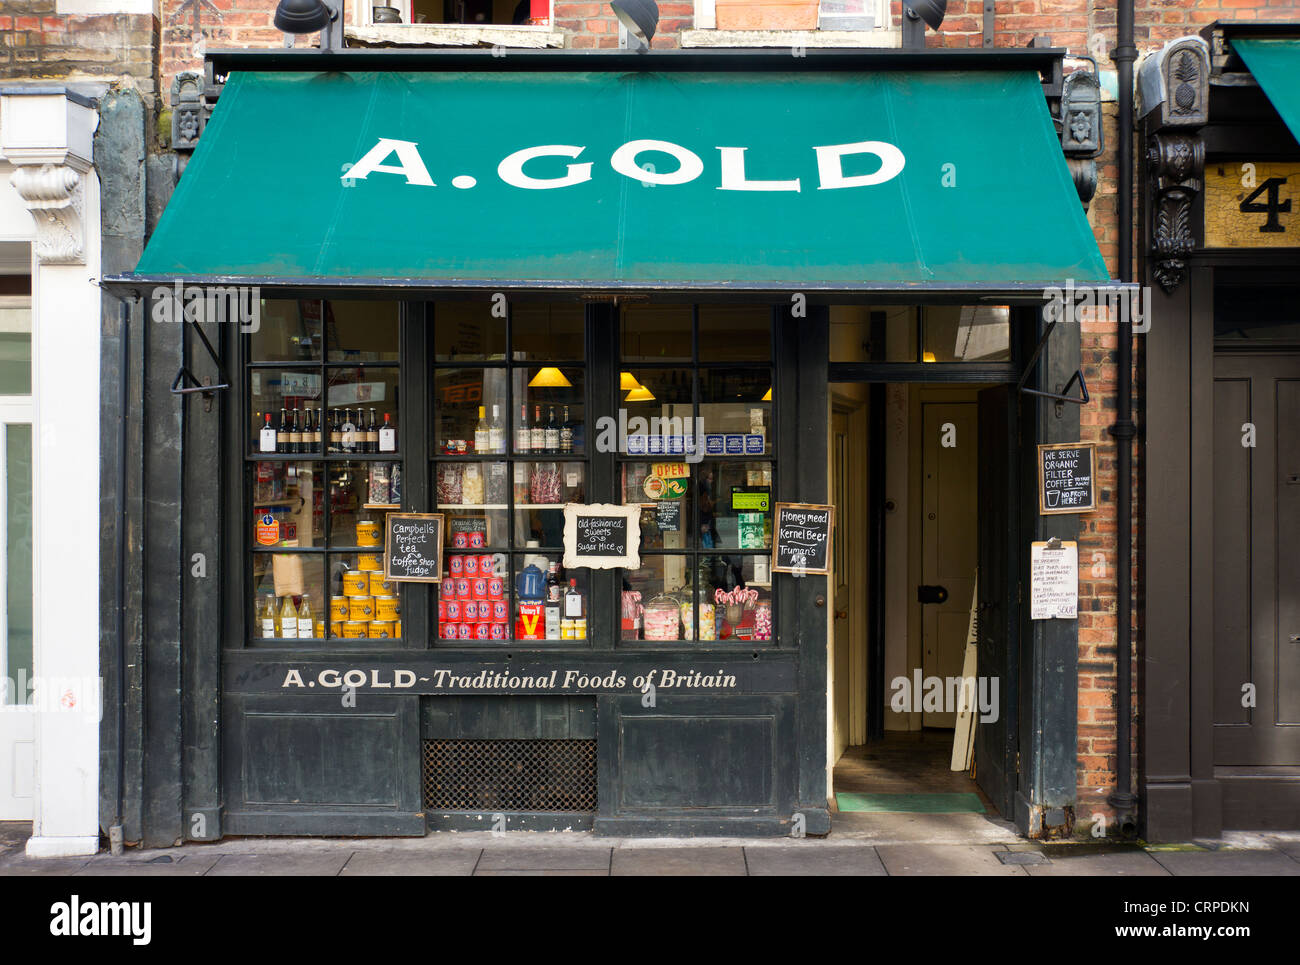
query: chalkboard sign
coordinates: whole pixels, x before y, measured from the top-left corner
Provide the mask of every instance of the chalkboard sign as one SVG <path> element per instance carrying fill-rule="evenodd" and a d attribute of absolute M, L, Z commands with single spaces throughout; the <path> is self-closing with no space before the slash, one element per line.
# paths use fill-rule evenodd
<path fill-rule="evenodd" d="M 1085 513 L 1095 511 L 1095 447 L 1092 443 L 1038 445 L 1040 514 Z"/>
<path fill-rule="evenodd" d="M 656 524 L 661 532 L 678 532 L 681 528 L 681 502 L 676 500 L 664 500 L 656 502 Z"/>
<path fill-rule="evenodd" d="M 386 579 L 400 581 L 440 583 L 442 572 L 444 520 L 443 514 L 407 514 L 389 513 L 386 518 L 384 569 Z"/>
<path fill-rule="evenodd" d="M 810 574 L 828 574 L 834 514 L 834 507 L 827 505 L 792 503 L 776 503 L 772 545 L 772 572 Z"/>
<path fill-rule="evenodd" d="M 564 568 L 581 567 L 596 569 L 626 568 L 633 569 L 639 568 L 640 518 L 641 506 L 637 504 L 627 506 L 607 504 L 581 504 L 569 503 L 564 507 Z"/>

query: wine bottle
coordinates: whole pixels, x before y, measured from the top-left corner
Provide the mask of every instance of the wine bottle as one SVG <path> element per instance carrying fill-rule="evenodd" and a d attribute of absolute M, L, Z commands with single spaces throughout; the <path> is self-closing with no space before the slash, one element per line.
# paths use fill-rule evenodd
<path fill-rule="evenodd" d="M 530 429 L 530 448 L 533 453 L 541 454 L 545 451 L 545 427 L 542 421 L 540 405 L 536 405 L 534 411 L 534 420 Z"/>
<path fill-rule="evenodd" d="M 290 435 L 288 420 L 287 408 L 282 407 L 280 421 L 277 431 L 276 440 L 276 452 L 281 453 L 287 453 L 290 451 L 289 447 Z"/>
<path fill-rule="evenodd" d="M 392 426 L 390 418 L 391 414 L 386 412 L 384 415 L 384 421 L 383 425 L 379 430 L 379 451 L 384 452 L 396 452 L 396 444 L 395 427 Z"/>
<path fill-rule="evenodd" d="M 486 416 L 486 406 L 478 406 L 478 420 L 474 433 L 474 449 L 476 454 L 482 454 L 489 451 L 490 441 L 490 431 Z"/>
<path fill-rule="evenodd" d="M 315 410 L 315 420 L 311 440 L 311 447 L 313 452 L 317 453 L 321 453 L 322 435 L 321 417 L 322 411 L 319 405 Z"/>
<path fill-rule="evenodd" d="M 570 419 L 569 407 L 566 405 L 563 410 L 563 422 L 560 428 L 560 450 L 562 454 L 571 454 L 573 451 L 574 427 Z"/>
<path fill-rule="evenodd" d="M 521 406 L 519 422 L 516 428 L 515 443 L 516 453 L 528 453 L 531 449 L 531 434 L 527 418 L 527 406 L 524 402 Z"/>
<path fill-rule="evenodd" d="M 303 452 L 302 443 L 302 436 L 300 420 L 300 412 L 298 408 L 294 407 L 290 424 L 289 437 L 289 452 L 297 454 Z"/>
<path fill-rule="evenodd" d="M 329 432 L 330 451 L 335 452 L 342 451 L 342 430 L 341 423 L 337 408 L 331 411 L 331 418 Z"/>
<path fill-rule="evenodd" d="M 492 420 L 489 427 L 489 451 L 497 455 L 505 452 L 504 435 L 504 427 L 501 420 L 499 406 L 495 404 L 492 407 Z"/>
<path fill-rule="evenodd" d="M 550 454 L 558 454 L 560 450 L 560 428 L 556 418 L 555 406 L 550 406 L 544 433 L 545 445 L 546 452 Z"/>
<path fill-rule="evenodd" d="M 357 445 L 358 441 L 357 437 L 356 426 L 351 415 L 351 409 L 345 406 L 344 413 L 344 421 L 342 425 L 342 448 L 344 452 L 353 453 L 357 451 Z"/>
<path fill-rule="evenodd" d="M 259 433 L 258 451 L 264 453 L 277 451 L 277 445 L 276 440 L 277 436 L 275 428 L 271 425 L 271 413 L 267 412 L 263 414 L 264 421 Z"/>

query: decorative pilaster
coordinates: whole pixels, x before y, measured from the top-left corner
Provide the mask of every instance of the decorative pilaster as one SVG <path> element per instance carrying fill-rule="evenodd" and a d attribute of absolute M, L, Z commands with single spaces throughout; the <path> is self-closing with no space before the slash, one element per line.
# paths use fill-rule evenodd
<path fill-rule="evenodd" d="M 11 176 L 11 182 L 33 216 L 36 230 L 35 253 L 39 261 L 48 264 L 80 264 L 85 262 L 84 195 L 83 170 L 70 156 L 64 164 L 19 165 Z"/>
<path fill-rule="evenodd" d="M 1194 249 L 1195 239 L 1192 224 L 1192 212 L 1195 195 L 1203 190 L 1204 158 L 1204 143 L 1198 134 L 1156 134 L 1149 139 L 1147 155 L 1147 166 L 1152 188 L 1153 206 L 1151 240 L 1151 253 L 1155 260 L 1154 275 L 1164 289 L 1170 293 L 1182 282 L 1186 267 L 1186 259 Z"/>
<path fill-rule="evenodd" d="M 1077 69 L 1064 77 L 1060 107 L 1060 136 L 1063 153 L 1080 199 L 1086 211 L 1096 191 L 1098 180 L 1096 159 L 1104 150 L 1100 87 L 1096 73 Z"/>

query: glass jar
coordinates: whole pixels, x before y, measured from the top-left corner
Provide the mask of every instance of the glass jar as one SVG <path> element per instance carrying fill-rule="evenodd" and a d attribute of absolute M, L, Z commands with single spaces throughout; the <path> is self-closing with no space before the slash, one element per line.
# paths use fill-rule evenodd
<path fill-rule="evenodd" d="M 559 504 L 563 502 L 563 490 L 561 476 L 558 464 L 554 462 L 539 462 L 532 466 L 529 481 L 530 499 L 533 504 Z"/>
<path fill-rule="evenodd" d="M 680 605 L 678 600 L 670 595 L 663 594 L 656 597 L 643 606 L 642 620 L 645 640 L 667 641 L 680 639 Z"/>

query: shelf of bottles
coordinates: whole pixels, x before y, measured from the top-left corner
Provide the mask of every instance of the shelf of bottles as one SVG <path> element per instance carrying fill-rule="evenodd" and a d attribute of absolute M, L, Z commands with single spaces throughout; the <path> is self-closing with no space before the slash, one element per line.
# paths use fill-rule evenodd
<path fill-rule="evenodd" d="M 620 322 L 620 376 L 629 429 L 620 446 L 616 478 L 618 501 L 641 507 L 641 567 L 623 571 L 619 634 L 624 645 L 655 645 L 686 641 L 693 645 L 770 644 L 774 637 L 770 560 L 775 478 L 772 413 L 775 372 L 772 365 L 770 309 L 747 306 L 631 305 L 623 307 Z"/>
<path fill-rule="evenodd" d="M 252 609 L 251 635 L 256 645 L 311 645 L 331 641 L 354 646 L 381 646 L 401 638 L 402 591 L 382 576 L 384 514 L 402 506 L 403 471 L 398 424 L 398 307 L 395 303 L 306 300 L 264 300 L 258 331 L 246 336 L 245 388 L 250 425 L 247 473 L 249 572 L 248 598 Z"/>
<path fill-rule="evenodd" d="M 447 516 L 446 570 L 438 591 L 436 634 L 442 646 L 481 642 L 586 640 L 587 636 L 588 571 L 562 572 L 563 504 L 587 501 L 588 457 L 584 311 L 580 305 L 512 304 L 506 317 L 497 319 L 486 306 L 439 304 L 434 307 L 435 350 L 432 469 L 437 511 Z"/>

